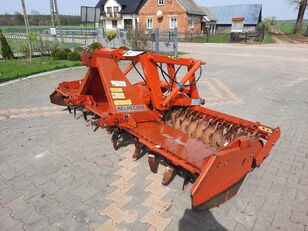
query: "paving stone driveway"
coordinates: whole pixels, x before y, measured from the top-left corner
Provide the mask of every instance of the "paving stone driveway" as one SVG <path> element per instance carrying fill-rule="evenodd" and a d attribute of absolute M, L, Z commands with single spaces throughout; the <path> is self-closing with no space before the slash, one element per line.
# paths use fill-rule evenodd
<path fill-rule="evenodd" d="M 50 104 L 48 96 L 60 81 L 81 78 L 86 69 L 82 68 L 62 71 L 31 79 L 21 81 L 0 87 L 0 230 L 171 230 L 308 230 L 308 102 L 308 47 L 256 46 L 181 44 L 180 49 L 191 51 L 188 56 L 205 59 L 208 63 L 206 78 L 199 83 L 202 95 L 208 99 L 208 106 L 227 113 L 253 120 L 259 120 L 268 125 L 282 127 L 282 137 L 262 166 L 247 177 L 238 195 L 218 208 L 207 211 L 192 211 L 190 207 L 189 187 L 181 191 L 182 179 L 178 177 L 167 187 L 161 186 L 162 167 L 157 174 L 150 174 L 146 157 L 136 162 L 131 160 L 132 146 L 113 151 L 109 136 L 103 129 L 93 133 L 87 124 L 81 119 L 76 120 L 63 109 Z"/>

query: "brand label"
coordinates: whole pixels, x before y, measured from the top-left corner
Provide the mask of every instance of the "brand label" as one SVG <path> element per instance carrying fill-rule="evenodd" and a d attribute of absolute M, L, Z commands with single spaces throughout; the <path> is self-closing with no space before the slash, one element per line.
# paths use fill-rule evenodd
<path fill-rule="evenodd" d="M 144 105 L 131 105 L 129 106 L 118 106 L 116 107 L 118 112 L 133 112 L 142 111 L 146 111 L 146 106 Z"/>

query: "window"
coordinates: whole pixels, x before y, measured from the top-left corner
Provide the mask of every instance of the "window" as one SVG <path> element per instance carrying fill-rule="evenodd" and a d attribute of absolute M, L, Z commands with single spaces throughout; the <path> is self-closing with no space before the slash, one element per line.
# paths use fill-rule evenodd
<path fill-rule="evenodd" d="M 117 20 L 112 20 L 112 28 L 117 28 Z"/>
<path fill-rule="evenodd" d="M 107 13 L 110 14 L 112 13 L 112 7 L 107 7 Z"/>
<path fill-rule="evenodd" d="M 177 18 L 176 17 L 172 17 L 171 19 L 170 17 L 170 29 L 174 29 L 177 28 Z"/>
<path fill-rule="evenodd" d="M 158 5 L 164 5 L 164 0 L 158 0 Z"/>
<path fill-rule="evenodd" d="M 147 29 L 153 29 L 153 19 L 151 18 L 147 18 Z"/>
<path fill-rule="evenodd" d="M 113 7 L 115 15 L 116 14 L 119 12 L 119 7 L 115 6 L 117 7 Z"/>

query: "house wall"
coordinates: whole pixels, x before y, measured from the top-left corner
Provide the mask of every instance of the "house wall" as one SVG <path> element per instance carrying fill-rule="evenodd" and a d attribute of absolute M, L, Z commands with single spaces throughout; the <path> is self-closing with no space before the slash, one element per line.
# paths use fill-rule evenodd
<path fill-rule="evenodd" d="M 124 24 L 123 19 L 119 19 L 115 21 L 117 21 L 117 28 L 113 28 L 112 25 L 112 21 L 114 20 L 105 20 L 105 24 L 106 30 L 117 29 L 122 29 L 124 28 Z"/>
<path fill-rule="evenodd" d="M 164 31 L 170 31 L 170 17 L 177 17 L 178 32 L 182 33 L 191 32 L 191 25 L 189 25 L 189 18 L 195 18 L 195 16 L 189 16 L 181 5 L 175 0 L 171 1 L 169 0 L 165 0 L 163 5 L 158 5 L 158 0 L 148 0 L 140 10 L 138 18 L 140 23 L 138 28 L 141 30 L 147 30 L 147 18 L 151 17 L 153 21 L 153 29 L 159 28 Z M 196 19 L 194 31 L 199 33 L 201 30 L 201 18 L 199 15 L 199 23 Z M 163 12 L 163 18 L 159 20 L 157 17 L 157 13 L 159 10 Z"/>
<path fill-rule="evenodd" d="M 119 7 L 119 11 L 121 11 L 121 9 L 122 9 L 120 4 L 118 4 L 118 2 L 114 0 L 108 0 L 104 6 L 104 10 L 106 14 L 107 12 L 107 7 L 113 7 L 118 6 Z"/>

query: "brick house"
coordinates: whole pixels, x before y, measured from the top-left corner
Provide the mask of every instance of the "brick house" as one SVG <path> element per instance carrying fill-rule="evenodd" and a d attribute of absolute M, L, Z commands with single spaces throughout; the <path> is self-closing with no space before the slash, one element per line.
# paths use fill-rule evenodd
<path fill-rule="evenodd" d="M 204 16 L 206 15 L 203 9 L 196 4 L 193 0 L 147 0 L 141 8 L 140 7 L 138 18 L 139 16 L 139 30 L 150 31 L 159 28 L 164 31 L 168 31 L 177 28 L 179 33 L 189 33 L 193 32 L 198 33 L 202 33 L 205 27 L 206 22 Z"/>

